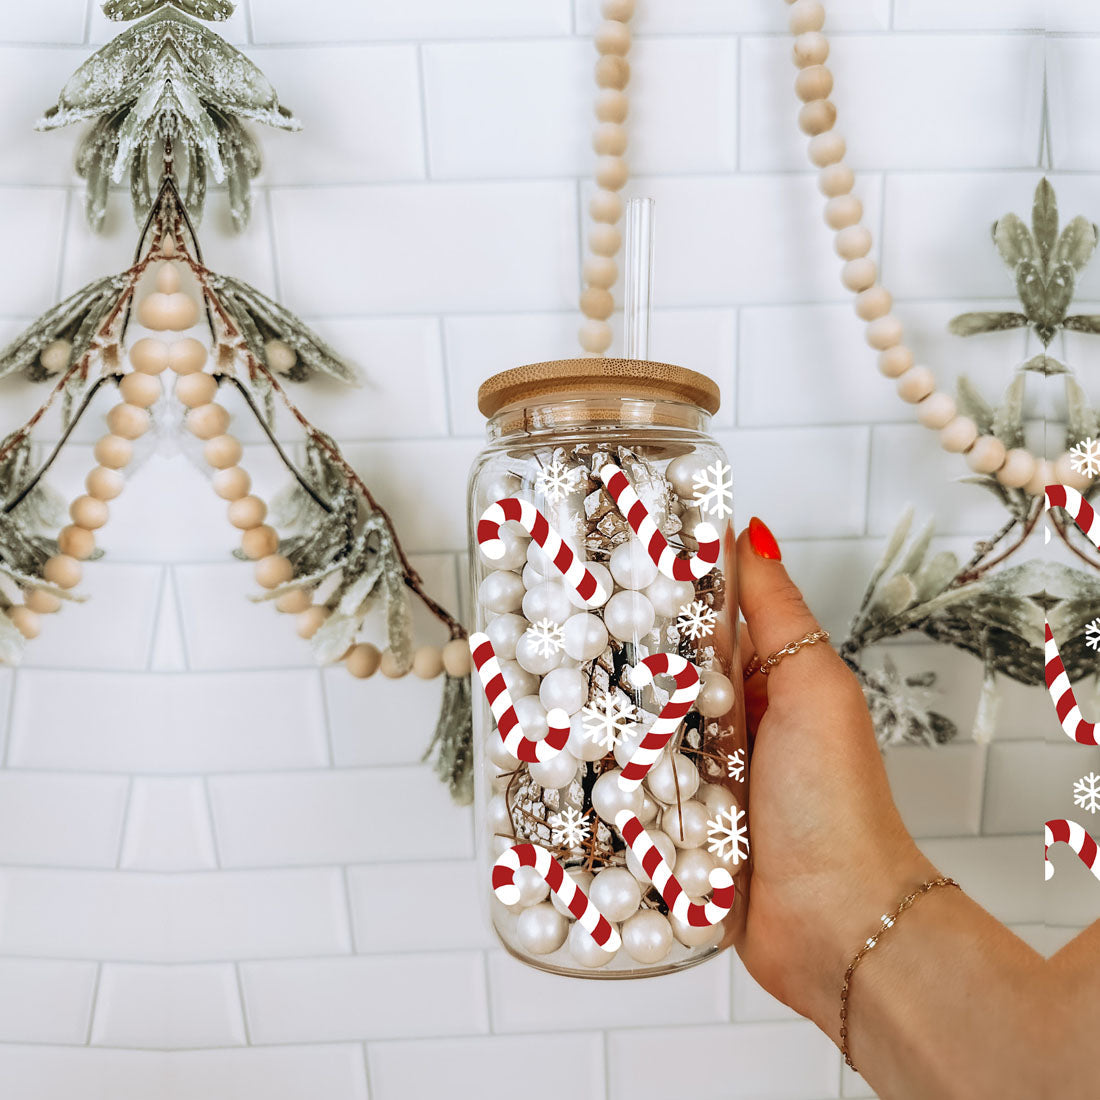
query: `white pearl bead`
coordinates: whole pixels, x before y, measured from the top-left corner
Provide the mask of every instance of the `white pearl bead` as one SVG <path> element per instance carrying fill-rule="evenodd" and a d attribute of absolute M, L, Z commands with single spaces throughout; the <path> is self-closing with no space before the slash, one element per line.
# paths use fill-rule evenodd
<path fill-rule="evenodd" d="M 591 793 L 591 802 L 597 813 L 606 823 L 613 824 L 615 816 L 620 810 L 628 809 L 635 813 L 641 809 L 642 799 L 640 788 L 627 792 L 619 786 L 618 777 L 621 773 L 621 769 L 610 769 L 599 776 L 593 785 Z"/>
<path fill-rule="evenodd" d="M 569 785 L 575 777 L 579 766 L 579 760 L 566 750 L 563 750 L 548 761 L 528 764 L 529 774 L 534 781 L 546 789 L 560 789 Z"/>
<path fill-rule="evenodd" d="M 514 709 L 526 736 L 533 740 L 540 740 L 545 737 L 549 729 L 547 717 L 547 709 L 541 701 L 538 695 L 534 694 L 518 698 L 513 700 Z"/>
<path fill-rule="evenodd" d="M 677 799 L 684 800 L 692 798 L 699 786 L 700 778 L 696 765 L 687 757 L 680 753 L 674 753 L 658 761 L 648 773 L 645 782 L 652 795 L 662 803 L 673 804 Z"/>
<path fill-rule="evenodd" d="M 940 438 L 941 446 L 947 451 L 953 453 L 964 453 L 973 445 L 978 436 L 978 428 L 976 424 L 971 418 L 964 416 L 957 416 L 940 430 Z"/>
<path fill-rule="evenodd" d="M 665 477 L 672 485 L 676 493 L 682 498 L 689 500 L 693 497 L 695 475 L 701 470 L 702 462 L 697 454 L 686 454 L 673 459 L 668 465 L 665 471 Z"/>
<path fill-rule="evenodd" d="M 585 676 L 577 669 L 558 668 L 548 673 L 543 679 L 538 691 L 539 699 L 548 710 L 558 708 L 569 714 L 574 714 L 584 705 L 587 695 L 587 684 Z"/>
<path fill-rule="evenodd" d="M 573 614 L 563 626 L 564 651 L 573 660 L 584 661 L 595 660 L 608 646 L 608 631 L 599 617 L 590 613 Z"/>
<path fill-rule="evenodd" d="M 570 724 L 570 734 L 566 747 L 569 752 L 581 761 L 590 762 L 600 759 L 606 754 L 606 750 L 600 741 L 593 738 L 585 728 L 583 714 L 578 712 L 572 716 Z"/>
<path fill-rule="evenodd" d="M 525 950 L 535 955 L 544 955 L 555 951 L 563 945 L 568 933 L 569 923 L 548 901 L 522 911 L 517 919 L 516 936 L 519 943 Z"/>
<path fill-rule="evenodd" d="M 1034 475 L 1036 466 L 1036 460 L 1027 449 L 1015 448 L 1008 451 L 1005 462 L 996 474 L 998 480 L 1008 488 L 1020 488 L 1026 485 Z"/>
<path fill-rule="evenodd" d="M 689 947 L 699 947 L 708 946 L 717 942 L 724 933 L 724 926 L 721 922 L 711 926 L 693 926 L 679 920 L 673 915 L 670 920 L 675 938 L 681 943 Z"/>
<path fill-rule="evenodd" d="M 590 604 L 584 600 L 574 588 L 566 585 L 566 593 L 570 603 L 574 608 L 583 609 L 600 607 L 605 603 L 615 588 L 611 573 L 607 567 L 599 563 L 591 562 L 585 562 L 586 567 L 597 582 L 603 594 L 603 598 Z"/>
<path fill-rule="evenodd" d="M 655 613 L 660 616 L 667 617 L 675 616 L 684 605 L 694 599 L 694 587 L 690 581 L 678 581 L 659 573 L 652 583 L 645 589 L 644 594 L 653 606 Z"/>
<path fill-rule="evenodd" d="M 667 834 L 678 848 L 697 848 L 704 844 L 707 838 L 707 826 L 708 810 L 701 802 L 694 800 L 681 800 L 680 804 L 672 804 L 663 811 L 660 817 L 660 829 Z"/>
<path fill-rule="evenodd" d="M 649 723 L 636 725 L 625 732 L 613 751 L 616 760 L 620 767 L 624 767 L 632 758 L 638 746 L 648 730 Z"/>
<path fill-rule="evenodd" d="M 670 837 L 662 831 L 653 829 L 647 829 L 647 833 L 651 841 L 657 848 L 670 868 L 674 869 L 677 857 L 677 850 Z M 626 856 L 627 869 L 640 883 L 650 883 L 651 879 L 632 850 L 628 850 Z"/>
<path fill-rule="evenodd" d="M 544 649 L 540 651 L 539 642 L 531 635 L 525 632 L 518 640 L 515 647 L 515 658 L 522 668 L 531 673 L 541 676 L 560 666 L 564 658 L 564 652 L 560 650 L 552 653 L 547 653 Z"/>
<path fill-rule="evenodd" d="M 499 660 L 515 660 L 518 643 L 530 625 L 523 617 L 517 614 L 509 613 L 493 618 L 484 629 L 490 640 Z"/>
<path fill-rule="evenodd" d="M 479 586 L 477 596 L 479 604 L 488 611 L 499 614 L 517 611 L 521 605 L 525 591 L 522 579 L 516 572 L 498 570 L 490 573 L 484 578 Z"/>
<path fill-rule="evenodd" d="M 719 784 L 705 783 L 700 785 L 697 795 L 699 800 L 713 813 L 721 811 L 730 812 L 736 805 L 736 800 L 731 792 L 725 787 Z"/>
<path fill-rule="evenodd" d="M 902 399 L 908 403 L 914 404 L 921 402 L 935 391 L 935 378 L 930 369 L 922 365 L 915 365 L 899 377 L 896 384 L 897 392 Z"/>
<path fill-rule="evenodd" d="M 1071 457 L 1068 452 L 1063 454 L 1054 462 L 1054 481 L 1082 491 L 1091 484 L 1091 479 L 1087 476 L 1074 470 Z"/>
<path fill-rule="evenodd" d="M 656 910 L 647 909 L 637 913 L 623 924 L 621 931 L 624 951 L 636 961 L 645 964 L 656 964 L 665 958 L 671 948 L 674 938 L 671 924 L 668 918 Z"/>
<path fill-rule="evenodd" d="M 533 623 L 546 619 L 562 625 L 573 612 L 573 608 L 569 601 L 564 583 L 560 581 L 542 580 L 535 586 L 530 589 L 523 595 L 521 605 L 524 616 Z"/>
<path fill-rule="evenodd" d="M 980 436 L 966 454 L 966 461 L 969 467 L 976 472 L 984 474 L 993 473 L 1002 467 L 1006 458 L 1006 449 L 1001 441 L 992 435 Z"/>
<path fill-rule="evenodd" d="M 650 797 L 643 787 L 642 792 L 643 797 L 641 810 L 637 812 L 637 817 L 642 824 L 648 828 L 651 824 L 655 822 L 661 809 L 660 804 Z"/>
<path fill-rule="evenodd" d="M 621 641 L 635 641 L 646 635 L 653 628 L 655 617 L 653 606 L 645 596 L 638 592 L 627 590 L 616 593 L 607 603 L 604 609 L 604 622 L 610 634 Z"/>
<path fill-rule="evenodd" d="M 568 869 L 567 873 L 587 896 L 594 877 L 592 872 L 575 869 Z M 573 915 L 555 894 L 551 894 L 550 900 L 555 909 L 572 921 Z"/>
<path fill-rule="evenodd" d="M 486 825 L 490 833 L 511 836 L 514 832 L 514 827 L 505 794 L 496 794 L 488 800 L 486 811 Z"/>
<path fill-rule="evenodd" d="M 701 897 L 710 892 L 709 873 L 718 866 L 717 861 L 704 847 L 695 847 L 680 850 L 677 857 L 676 877 L 684 891 L 689 897 Z"/>
<path fill-rule="evenodd" d="M 521 866 L 515 872 L 513 881 L 519 892 L 518 905 L 526 908 L 543 902 L 549 895 L 550 891 L 548 885 L 540 874 L 531 866 Z"/>
<path fill-rule="evenodd" d="M 569 953 L 576 962 L 591 969 L 603 967 L 615 957 L 618 951 L 608 951 L 596 943 L 580 923 L 574 922 L 570 926 L 567 938 L 567 942 Z"/>
<path fill-rule="evenodd" d="M 539 678 L 523 669 L 513 660 L 499 658 L 500 670 L 510 697 L 515 699 L 530 695 L 538 694 L 539 689 Z"/>
<path fill-rule="evenodd" d="M 641 901 L 641 889 L 637 879 L 623 867 L 609 867 L 595 874 L 589 893 L 590 900 L 608 920 L 618 922 L 626 920 L 637 912 Z"/>
<path fill-rule="evenodd" d="M 1043 494 L 1047 486 L 1055 482 L 1053 463 L 1044 458 L 1036 459 L 1035 469 L 1031 477 L 1025 486 L 1026 490 L 1033 495 Z"/>
<path fill-rule="evenodd" d="M 516 495 L 521 485 L 520 479 L 515 475 L 506 471 L 496 471 L 485 478 L 478 487 L 479 496 L 484 506 Z M 520 531 L 510 524 L 505 524 L 503 528 L 519 535 Z"/>
<path fill-rule="evenodd" d="M 526 559 L 533 573 L 549 580 L 561 580 L 561 575 L 553 561 L 536 541 L 530 540 L 526 548 Z M 584 554 L 576 539 L 568 538 L 563 540 L 571 549 L 577 557 L 583 560 Z"/>
<path fill-rule="evenodd" d="M 518 765 L 518 760 L 505 749 L 503 742 L 498 733 L 494 730 L 488 738 L 485 744 L 486 754 L 492 763 L 503 769 L 514 770 Z"/>
<path fill-rule="evenodd" d="M 495 568 L 503 570 L 517 570 L 522 568 L 528 552 L 528 539 L 517 535 L 515 531 L 507 527 L 502 527 L 499 533 L 499 539 L 505 547 L 504 555 L 495 559 L 489 559 L 479 547 L 479 551 L 484 561 L 490 561 Z"/>
<path fill-rule="evenodd" d="M 611 555 L 609 563 L 611 575 L 617 583 L 625 589 L 640 590 L 651 584 L 658 575 L 658 568 L 639 539 L 635 537 L 615 548 Z"/>
<path fill-rule="evenodd" d="M 938 430 L 946 426 L 956 415 L 957 410 L 955 401 L 949 394 L 937 391 L 930 394 L 920 401 L 917 407 L 917 418 L 919 423 L 926 427 Z"/>
<path fill-rule="evenodd" d="M 700 679 L 701 685 L 696 701 L 696 708 L 704 717 L 719 717 L 729 712 L 736 702 L 736 695 L 732 682 L 723 674 L 714 670 L 708 670 L 701 673 Z"/>

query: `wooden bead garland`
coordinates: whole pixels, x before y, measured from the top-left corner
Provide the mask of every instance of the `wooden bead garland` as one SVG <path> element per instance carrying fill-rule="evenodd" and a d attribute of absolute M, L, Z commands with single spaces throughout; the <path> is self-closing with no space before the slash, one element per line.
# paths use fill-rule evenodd
<path fill-rule="evenodd" d="M 856 315 L 866 323 L 866 341 L 879 352 L 879 371 L 887 377 L 896 379 L 899 397 L 916 406 L 918 423 L 939 432 L 941 446 L 949 452 L 962 454 L 973 471 L 994 476 L 1007 488 L 1021 488 L 1034 495 L 1041 495 L 1051 478 L 1080 490 L 1088 486 L 1091 478 L 1074 470 L 1068 451 L 1053 462 L 1035 457 L 1022 447 L 1009 450 L 993 435 L 982 435 L 972 419 L 958 414 L 953 397 L 936 389 L 934 374 L 925 366 L 914 365 L 912 352 L 904 344 L 902 323 L 891 313 L 892 297 L 877 281 L 877 267 L 868 257 L 873 242 L 869 230 L 861 224 L 863 212 L 861 201 L 851 194 L 855 175 L 843 162 L 847 143 L 834 129 L 837 109 L 829 99 L 835 81 L 825 62 L 829 55 L 829 43 L 823 32 L 825 8 L 818 0 L 789 0 L 789 28 L 795 36 L 791 56 L 798 70 L 793 87 L 802 105 L 798 113 L 798 125 L 810 138 L 807 149 L 810 162 L 819 169 L 819 187 L 826 198 L 825 223 L 835 231 L 834 249 L 845 262 L 841 275 L 842 284 L 856 295 Z"/>

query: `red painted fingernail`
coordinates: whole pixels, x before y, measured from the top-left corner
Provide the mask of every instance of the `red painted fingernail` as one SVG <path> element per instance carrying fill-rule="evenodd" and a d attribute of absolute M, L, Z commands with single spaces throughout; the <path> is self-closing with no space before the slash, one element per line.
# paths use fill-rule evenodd
<path fill-rule="evenodd" d="M 781 561 L 781 552 L 778 544 L 773 534 L 763 521 L 756 517 L 751 517 L 748 528 L 750 545 L 756 554 L 765 559 Z"/>

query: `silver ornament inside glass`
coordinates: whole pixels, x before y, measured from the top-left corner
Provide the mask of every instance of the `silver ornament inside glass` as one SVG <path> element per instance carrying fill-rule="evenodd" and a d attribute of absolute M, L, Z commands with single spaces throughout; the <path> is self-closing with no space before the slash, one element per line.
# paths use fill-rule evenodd
<path fill-rule="evenodd" d="M 750 853 L 747 823 L 747 751 L 738 642 L 731 473 L 727 458 L 706 429 L 719 401 L 717 385 L 700 373 L 644 358 L 648 338 L 651 210 L 632 201 L 628 211 L 627 331 L 629 359 L 587 358 L 534 363 L 494 375 L 479 390 L 479 407 L 488 420 L 488 444 L 474 464 L 469 489 L 472 580 L 476 607 L 470 642 L 474 658 L 476 821 L 489 917 L 508 952 L 543 971 L 586 977 L 635 979 L 696 965 L 728 946 L 743 915 Z"/>

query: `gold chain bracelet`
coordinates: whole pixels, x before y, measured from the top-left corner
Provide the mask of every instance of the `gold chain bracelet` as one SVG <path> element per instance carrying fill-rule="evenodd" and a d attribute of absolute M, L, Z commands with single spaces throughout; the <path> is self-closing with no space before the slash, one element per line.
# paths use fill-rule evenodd
<path fill-rule="evenodd" d="M 896 909 L 891 914 L 882 916 L 880 928 L 866 941 L 853 958 L 845 973 L 841 992 L 840 1023 L 841 1048 L 845 1063 L 853 1070 L 858 1072 L 851 1059 L 848 1046 L 848 1029 L 847 1025 L 848 1003 L 852 975 L 863 957 L 875 947 L 884 933 L 893 926 L 902 913 L 909 909 L 919 897 L 938 887 L 953 887 L 962 889 L 956 881 L 948 877 L 938 877 L 927 881 L 903 899 Z"/>
<path fill-rule="evenodd" d="M 758 655 L 753 656 L 743 671 L 743 679 L 747 680 L 758 671 L 765 676 L 786 656 L 796 653 L 804 647 L 822 641 L 827 641 L 830 637 L 829 632 L 823 629 L 817 629 L 807 633 L 801 638 L 784 646 L 767 657 L 762 659 Z"/>

